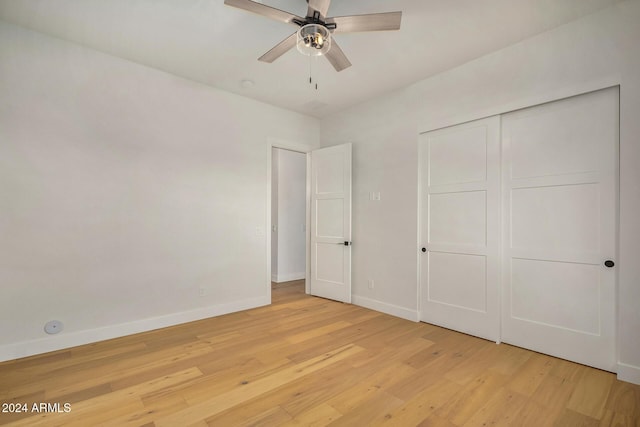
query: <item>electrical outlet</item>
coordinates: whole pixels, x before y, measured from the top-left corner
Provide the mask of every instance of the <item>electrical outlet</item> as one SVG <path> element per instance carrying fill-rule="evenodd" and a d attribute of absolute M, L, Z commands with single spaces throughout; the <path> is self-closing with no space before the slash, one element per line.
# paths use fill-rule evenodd
<path fill-rule="evenodd" d="M 370 289 L 374 289 L 374 281 L 373 279 L 369 279 L 368 282 L 368 288 Z"/>
<path fill-rule="evenodd" d="M 198 289 L 199 296 L 201 296 L 201 297 L 206 295 L 206 291 L 205 287 L 201 286 Z"/>

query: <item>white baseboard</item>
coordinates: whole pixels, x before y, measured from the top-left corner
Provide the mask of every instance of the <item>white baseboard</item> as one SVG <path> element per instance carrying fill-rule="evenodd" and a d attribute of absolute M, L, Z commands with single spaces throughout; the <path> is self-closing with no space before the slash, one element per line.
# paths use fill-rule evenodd
<path fill-rule="evenodd" d="M 352 302 L 353 304 L 391 315 L 397 317 L 416 322 L 419 321 L 419 315 L 418 311 L 395 305 L 364 297 L 356 295 L 352 295 Z"/>
<path fill-rule="evenodd" d="M 278 274 L 272 273 L 271 277 L 271 281 L 277 283 L 278 276 L 276 275 Z"/>
<path fill-rule="evenodd" d="M 290 273 L 276 274 L 274 280 L 273 277 L 275 275 L 272 275 L 272 280 L 276 283 L 288 282 L 289 281 L 305 279 L 306 273 L 307 272 L 299 272 L 295 273 Z"/>
<path fill-rule="evenodd" d="M 622 381 L 625 381 L 631 383 L 640 385 L 640 367 L 626 364 L 622 363 L 618 363 L 617 378 Z"/>
<path fill-rule="evenodd" d="M 212 306 L 151 318 L 143 319 L 127 323 L 113 325 L 95 329 L 87 330 L 66 334 L 62 333 L 58 335 L 35 340 L 27 341 L 0 346 L 0 362 L 26 357 L 110 339 L 171 326 L 263 306 L 270 304 L 270 296 L 265 296 Z"/>

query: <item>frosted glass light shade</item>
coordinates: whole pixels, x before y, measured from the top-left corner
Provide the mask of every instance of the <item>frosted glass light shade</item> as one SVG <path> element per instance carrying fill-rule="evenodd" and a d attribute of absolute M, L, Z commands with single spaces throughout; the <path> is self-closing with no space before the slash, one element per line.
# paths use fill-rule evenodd
<path fill-rule="evenodd" d="M 329 30 L 324 26 L 317 24 L 309 24 L 300 28 L 297 34 L 297 49 L 303 54 L 309 56 L 318 56 L 326 54 L 330 50 L 331 44 L 331 36 Z"/>

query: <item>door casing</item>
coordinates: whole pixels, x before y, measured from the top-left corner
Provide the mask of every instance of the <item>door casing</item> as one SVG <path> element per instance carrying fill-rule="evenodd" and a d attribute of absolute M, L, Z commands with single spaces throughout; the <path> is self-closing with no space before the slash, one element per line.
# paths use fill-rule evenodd
<path fill-rule="evenodd" d="M 305 292 L 309 294 L 309 289 L 310 267 L 309 262 L 310 258 L 309 245 L 310 237 L 309 233 L 310 217 L 310 166 L 311 162 L 310 155 L 311 150 L 308 146 L 293 142 L 276 138 L 268 137 L 266 146 L 267 172 L 266 219 L 265 218 L 266 241 L 266 272 L 265 285 L 270 304 L 271 302 L 271 281 L 272 277 L 271 264 L 272 251 L 271 250 L 271 227 L 272 219 L 271 215 L 272 199 L 272 156 L 273 148 L 285 149 L 306 154 L 306 194 L 305 199 L 306 207 L 305 246 L 306 250 L 305 263 Z"/>
<path fill-rule="evenodd" d="M 273 148 L 285 149 L 306 154 L 306 234 L 306 242 L 305 246 L 306 250 L 305 293 L 310 294 L 311 290 L 310 286 L 311 280 L 311 232 L 312 228 L 311 223 L 311 178 L 312 168 L 311 153 L 313 149 L 305 145 L 282 139 L 269 137 L 266 146 L 267 172 L 266 186 L 267 184 L 266 199 L 266 217 L 265 221 L 266 239 L 266 256 L 265 289 L 271 304 L 271 259 L 272 255 L 271 250 L 271 231 L 272 183 L 272 154 Z M 351 241 L 351 235 L 349 230 L 348 240 Z M 351 286 L 349 292 L 351 295 Z"/>

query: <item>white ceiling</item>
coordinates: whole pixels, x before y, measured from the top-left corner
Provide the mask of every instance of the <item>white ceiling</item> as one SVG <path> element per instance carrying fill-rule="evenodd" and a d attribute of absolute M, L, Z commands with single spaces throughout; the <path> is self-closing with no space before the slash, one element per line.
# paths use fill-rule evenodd
<path fill-rule="evenodd" d="M 324 57 L 311 60 L 293 49 L 272 64 L 258 63 L 257 58 L 295 31 L 295 27 L 227 6 L 219 0 L 0 0 L 0 18 L 7 21 L 208 85 L 302 113 L 320 117 L 426 78 L 623 0 L 333 0 L 328 16 L 339 16 L 401 10 L 403 14 L 401 31 L 335 35 L 337 40 L 353 66 L 337 74 Z M 306 0 L 265 0 L 261 3 L 304 16 L 307 9 Z M 319 90 L 314 90 L 308 83 L 310 66 Z M 255 82 L 253 87 L 245 88 L 240 84 L 244 78 Z"/>

